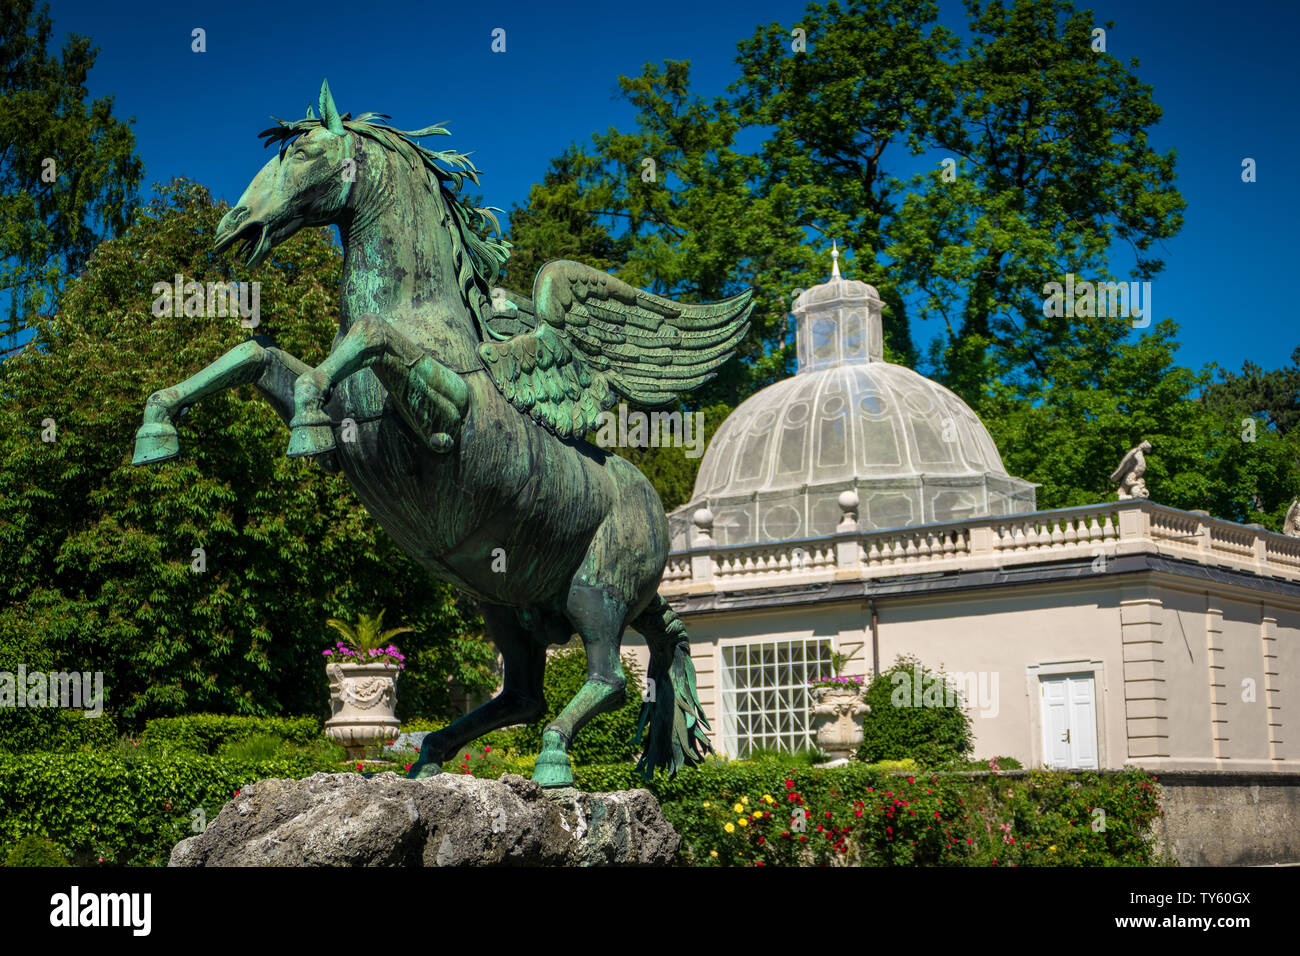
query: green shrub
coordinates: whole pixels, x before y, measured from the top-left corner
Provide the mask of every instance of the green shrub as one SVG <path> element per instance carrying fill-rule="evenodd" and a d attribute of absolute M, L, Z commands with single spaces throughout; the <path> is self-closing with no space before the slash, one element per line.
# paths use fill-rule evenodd
<path fill-rule="evenodd" d="M 215 754 L 222 746 L 256 737 L 270 737 L 297 744 L 311 744 L 322 736 L 321 722 L 316 717 L 260 717 L 201 714 L 180 717 L 160 718 L 148 721 L 139 742 L 143 746 L 199 754 Z"/>
<path fill-rule="evenodd" d="M 444 728 L 449 722 L 443 719 L 412 717 L 403 722 L 400 728 L 401 733 L 433 732 Z"/>
<path fill-rule="evenodd" d="M 5 858 L 3 865 L 7 867 L 66 867 L 70 865 L 64 852 L 49 838 L 35 834 L 27 834 L 18 839 Z"/>
<path fill-rule="evenodd" d="M 916 761 L 910 758 L 906 758 L 901 760 L 882 760 L 870 765 L 872 769 L 885 773 L 908 772 L 916 771 L 919 767 Z"/>
<path fill-rule="evenodd" d="M 575 764 L 599 764 L 629 762 L 640 750 L 632 743 L 641 707 L 642 672 L 631 657 L 624 656 L 622 662 L 627 684 L 627 701 L 619 710 L 593 718 L 578 734 L 569 752 Z M 587 665 L 585 650 L 579 646 L 558 651 L 547 658 L 545 677 L 546 713 L 539 721 L 516 728 L 511 734 L 516 748 L 520 753 L 537 754 L 541 748 L 541 739 L 544 727 L 555 719 L 586 681 Z"/>
<path fill-rule="evenodd" d="M 962 708 L 961 696 L 955 690 L 945 691 L 944 675 L 925 669 L 915 657 L 901 655 L 889 669 L 877 675 L 868 686 L 865 698 L 871 709 L 863 721 L 864 740 L 858 751 L 858 758 L 866 763 L 888 760 L 914 759 L 923 766 L 937 766 L 962 757 L 972 749 L 972 736 L 969 718 Z M 952 701 L 956 700 L 956 706 L 937 705 Z M 920 691 L 916 688 L 919 676 Z"/>

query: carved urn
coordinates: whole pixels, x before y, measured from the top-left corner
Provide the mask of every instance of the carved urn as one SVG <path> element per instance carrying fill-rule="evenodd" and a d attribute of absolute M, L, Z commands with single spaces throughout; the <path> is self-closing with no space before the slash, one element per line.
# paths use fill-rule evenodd
<path fill-rule="evenodd" d="M 863 740 L 862 718 L 871 710 L 864 700 L 864 687 L 860 681 L 850 678 L 839 678 L 831 681 L 815 683 L 811 689 L 814 705 L 812 713 L 816 745 L 831 759 L 817 766 L 826 767 L 842 766 L 855 758 L 856 752 Z"/>
<path fill-rule="evenodd" d="M 401 670 L 397 663 L 359 662 L 329 662 L 325 668 L 329 681 L 332 716 L 324 725 L 325 735 L 345 746 L 350 759 L 361 757 L 368 748 L 383 740 L 392 738 L 399 732 L 400 722 L 395 716 L 396 682 Z"/>

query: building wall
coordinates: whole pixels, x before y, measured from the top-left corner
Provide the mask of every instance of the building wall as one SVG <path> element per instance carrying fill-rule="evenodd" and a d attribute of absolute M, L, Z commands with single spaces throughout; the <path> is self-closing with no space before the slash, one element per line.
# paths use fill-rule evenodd
<path fill-rule="evenodd" d="M 1098 760 L 1101 767 L 1136 765 L 1157 769 L 1271 771 L 1300 769 L 1300 708 L 1300 599 L 1214 583 L 1197 586 L 1173 575 L 1139 574 L 876 598 L 880 668 L 904 654 L 916 655 L 929 669 L 973 673 L 987 694 L 969 701 L 977 757 L 1013 756 L 1029 767 L 1043 764 L 1040 677 L 1053 674 L 1090 673 L 1094 676 Z M 731 642 L 825 637 L 842 653 L 863 648 L 846 673 L 871 673 L 870 603 L 861 599 L 759 609 L 682 614 L 690 635 L 701 701 L 719 747 L 721 646 Z M 649 657 L 643 640 L 630 631 L 624 647 L 644 669 Z"/>

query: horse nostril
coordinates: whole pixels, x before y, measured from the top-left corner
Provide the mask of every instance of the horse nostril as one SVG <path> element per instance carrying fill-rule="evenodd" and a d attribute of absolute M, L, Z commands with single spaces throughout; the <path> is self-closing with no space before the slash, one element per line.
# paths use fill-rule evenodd
<path fill-rule="evenodd" d="M 225 218 L 227 227 L 232 228 L 239 226 L 249 216 L 249 208 L 240 206 L 230 211 Z"/>

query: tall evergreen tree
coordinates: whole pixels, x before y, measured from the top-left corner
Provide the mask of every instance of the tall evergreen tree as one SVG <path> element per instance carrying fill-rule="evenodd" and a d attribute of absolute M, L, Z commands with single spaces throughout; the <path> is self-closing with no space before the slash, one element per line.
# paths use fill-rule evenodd
<path fill-rule="evenodd" d="M 0 356 L 16 347 L 18 334 L 36 312 L 51 308 L 66 279 L 79 273 L 100 239 L 120 233 L 130 220 L 143 170 L 130 126 L 114 117 L 112 97 L 88 100 L 86 78 L 98 55 L 86 36 L 70 35 L 58 57 L 47 52 L 53 29 L 47 3 L 37 10 L 33 0 L 7 0 L 0 8 L 0 301 L 7 299 L 7 343 L 0 336 Z"/>

